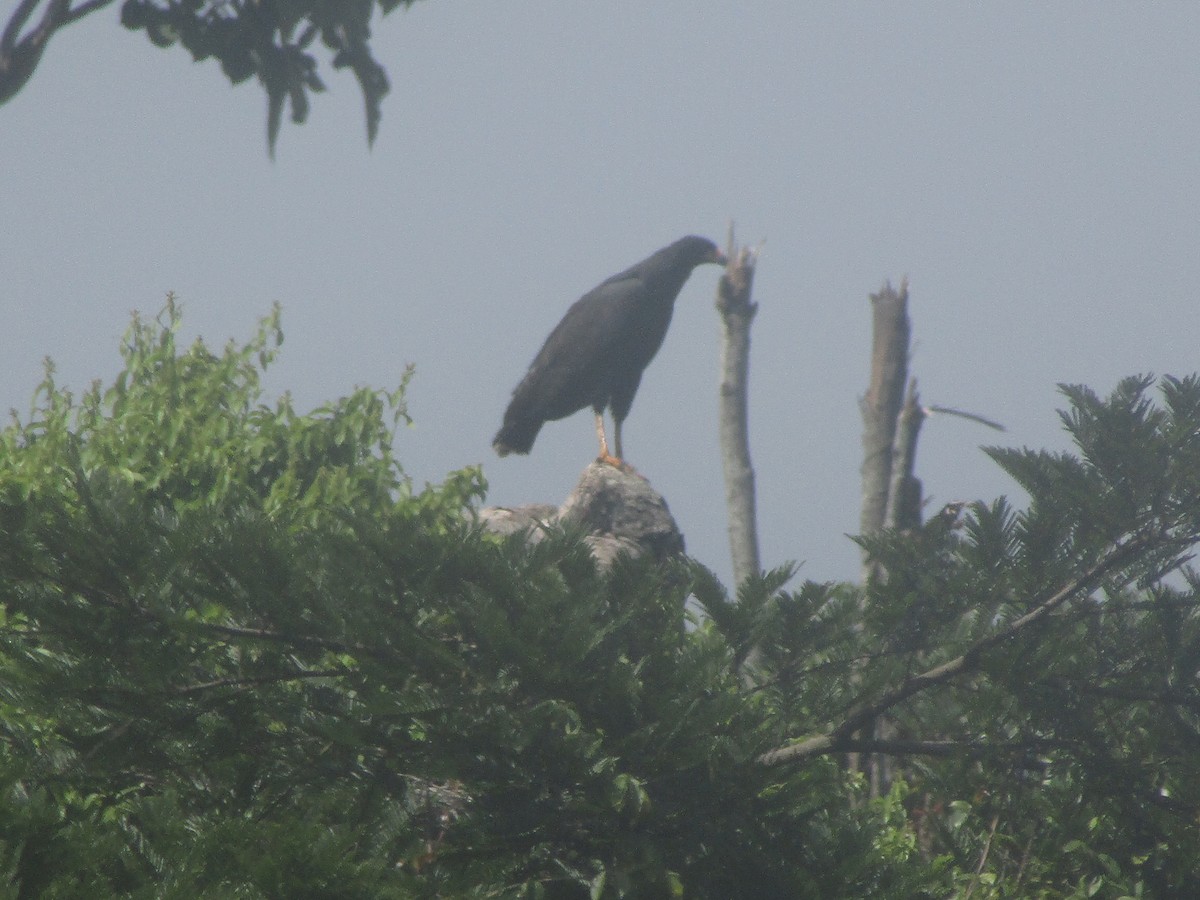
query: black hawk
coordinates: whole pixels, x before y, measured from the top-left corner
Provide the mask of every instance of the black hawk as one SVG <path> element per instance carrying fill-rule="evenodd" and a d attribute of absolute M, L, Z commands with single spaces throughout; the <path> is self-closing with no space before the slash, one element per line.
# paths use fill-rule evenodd
<path fill-rule="evenodd" d="M 622 467 L 621 426 L 629 412 L 643 372 L 663 342 L 677 296 L 694 268 L 703 263 L 726 264 L 726 257 L 711 240 L 688 235 L 604 281 L 573 304 L 545 342 L 516 389 L 492 444 L 499 455 L 529 452 L 544 422 L 561 419 L 589 405 L 594 410 L 601 460 Z M 603 411 L 611 408 L 613 420 L 613 454 L 605 437 Z"/>

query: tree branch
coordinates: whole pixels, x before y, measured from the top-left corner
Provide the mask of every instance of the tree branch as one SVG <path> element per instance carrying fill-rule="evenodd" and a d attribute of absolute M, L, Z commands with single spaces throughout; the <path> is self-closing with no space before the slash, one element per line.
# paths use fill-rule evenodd
<path fill-rule="evenodd" d="M 4 104 L 21 90 L 33 74 L 52 35 L 61 27 L 76 21 L 94 11 L 110 4 L 113 0 L 87 0 L 73 10 L 70 6 L 70 0 L 50 0 L 38 24 L 22 37 L 21 32 L 42 0 L 21 0 L 11 16 L 0 38 L 0 105 Z"/>
<path fill-rule="evenodd" d="M 1084 681 L 1072 681 L 1060 680 L 1063 687 L 1076 692 L 1090 694 L 1094 696 L 1136 703 L 1149 703 L 1182 707 L 1195 711 L 1200 711 L 1200 698 L 1178 691 L 1165 690 L 1161 691 L 1090 684 Z"/>
<path fill-rule="evenodd" d="M 362 644 L 349 644 L 312 636 L 274 631 L 269 629 L 222 625 L 214 623 L 198 623 L 201 628 L 234 637 L 253 638 L 271 642 L 307 646 L 335 652 L 363 655 L 376 659 L 380 658 L 379 651 Z"/>
<path fill-rule="evenodd" d="M 759 756 L 758 762 L 764 765 L 775 765 L 841 751 L 852 734 L 858 729 L 910 697 L 976 669 L 984 652 L 1029 628 L 1110 572 L 1122 566 L 1150 543 L 1151 538 L 1144 534 L 1115 545 L 1096 562 L 1026 614 L 1012 621 L 1005 627 L 977 641 L 959 656 L 915 676 L 897 687 L 885 692 L 875 701 L 863 704 L 849 712 L 845 718 L 827 733 L 769 751 Z"/>
<path fill-rule="evenodd" d="M 354 670 L 342 667 L 332 669 L 305 671 L 295 671 L 266 676 L 232 677 L 177 687 L 171 692 L 180 696 L 186 696 L 223 687 L 237 687 L 277 683 L 304 679 L 338 677 L 353 674 Z"/>
<path fill-rule="evenodd" d="M 987 742 L 976 740 L 929 740 L 862 738 L 848 736 L 829 752 L 851 752 L 897 756 L 923 756 L 946 757 L 965 752 L 979 756 L 1003 751 L 1007 752 L 1018 751 L 1034 752 L 1059 747 L 1070 746 L 1071 742 L 1063 740 L 1035 739 L 1023 741 Z"/>
<path fill-rule="evenodd" d="M 979 883 L 995 836 L 1000 819 L 1000 814 L 997 813 L 993 815 L 988 834 L 975 871 L 975 876 L 970 883 L 964 896 L 964 900 L 968 900 Z"/>
<path fill-rule="evenodd" d="M 4 60 L 15 49 L 20 31 L 25 25 L 40 0 L 21 0 L 6 26 L 0 40 L 0 72 L 4 72 Z"/>
<path fill-rule="evenodd" d="M 721 348 L 721 376 L 719 396 L 719 427 L 721 452 L 725 481 L 729 536 L 735 584 L 757 574 L 760 568 L 756 521 L 754 472 L 750 456 L 748 432 L 748 383 L 750 328 L 758 307 L 751 299 L 751 289 L 758 252 L 747 247 L 736 250 L 731 223 L 728 242 L 728 266 L 719 281 L 716 305 L 721 317 L 723 332 Z"/>
<path fill-rule="evenodd" d="M 88 0 L 79 6 L 68 11 L 59 24 L 61 25 L 73 23 L 94 11 L 110 4 L 113 0 Z"/>
<path fill-rule="evenodd" d="M 905 401 L 897 417 L 892 451 L 891 478 L 885 507 L 884 528 L 914 529 L 920 526 L 920 512 L 922 500 L 922 485 L 915 475 L 916 450 L 921 427 L 928 414 L 919 404 L 915 378 L 911 378 Z"/>

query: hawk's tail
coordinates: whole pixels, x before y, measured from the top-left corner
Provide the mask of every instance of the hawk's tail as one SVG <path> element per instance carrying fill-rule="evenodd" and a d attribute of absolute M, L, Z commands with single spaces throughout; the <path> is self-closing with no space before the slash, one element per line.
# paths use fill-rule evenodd
<path fill-rule="evenodd" d="M 494 438 L 492 444 L 498 455 L 502 457 L 512 453 L 525 454 L 529 453 L 544 422 L 536 419 L 507 419 Z"/>

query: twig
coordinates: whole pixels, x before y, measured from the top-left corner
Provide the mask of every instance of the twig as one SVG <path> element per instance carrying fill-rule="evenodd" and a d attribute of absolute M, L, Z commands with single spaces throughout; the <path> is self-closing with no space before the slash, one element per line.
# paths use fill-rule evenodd
<path fill-rule="evenodd" d="M 977 414 L 949 407 L 934 405 L 923 407 L 927 416 L 935 413 L 954 416 L 967 419 L 1001 432 L 1007 431 L 1005 426 L 1000 423 Z"/>
<path fill-rule="evenodd" d="M 350 644 L 307 635 L 280 632 L 262 628 L 251 628 L 210 623 L 198 623 L 199 628 L 235 637 L 255 638 L 272 642 L 308 646 L 338 652 L 365 655 L 375 659 L 380 657 L 378 650 L 359 643 Z"/>
<path fill-rule="evenodd" d="M 1023 850 L 1013 886 L 1013 891 L 1017 892 L 1023 880 L 1023 876 L 1028 863 L 1033 841 L 1033 835 L 1027 841 Z"/>
<path fill-rule="evenodd" d="M 994 837 L 998 826 L 999 818 L 999 813 L 994 815 L 990 825 L 989 833 L 980 856 L 975 872 L 975 876 L 965 892 L 963 900 L 967 900 L 971 895 L 978 884 L 987 860 Z"/>
<path fill-rule="evenodd" d="M 296 671 L 266 676 L 240 677 L 229 677 L 206 682 L 182 686 L 174 689 L 173 693 L 180 696 L 185 696 L 222 687 L 237 687 L 285 682 L 303 679 L 337 677 L 353 674 L 355 670 L 343 667 L 330 669 L 307 671 Z"/>
<path fill-rule="evenodd" d="M 877 754 L 893 756 L 916 756 L 947 757 L 964 753 L 973 756 L 985 756 L 1005 752 L 1021 751 L 1026 752 L 1072 747 L 1076 742 L 1060 739 L 1036 739 L 1000 742 L 990 741 L 942 739 L 931 740 L 860 738 L 849 736 L 840 742 L 833 752 L 851 752 Z"/>

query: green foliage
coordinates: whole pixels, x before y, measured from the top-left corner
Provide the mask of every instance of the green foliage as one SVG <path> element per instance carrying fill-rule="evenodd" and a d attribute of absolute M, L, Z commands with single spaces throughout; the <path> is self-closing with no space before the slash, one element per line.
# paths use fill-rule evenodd
<path fill-rule="evenodd" d="M 872 661 L 859 670 L 853 706 L 886 708 L 897 747 L 906 739 L 930 742 L 907 771 L 919 803 L 930 858 L 943 852 L 951 883 L 972 896 L 1189 896 L 1200 893 L 1200 851 L 1193 837 L 1200 808 L 1200 580 L 1187 563 L 1200 531 L 1200 380 L 1163 378 L 1159 405 L 1148 395 L 1154 379 L 1128 378 L 1105 400 L 1082 386 L 1063 387 L 1071 407 L 1061 415 L 1078 455 L 992 448 L 988 453 L 1032 495 L 1029 509 L 1017 513 L 1004 501 L 974 505 L 961 521 L 933 520 L 918 533 L 891 533 L 862 541 L 888 573 L 868 591 L 860 651 Z"/>
<path fill-rule="evenodd" d="M 482 535 L 466 506 L 484 490 L 478 471 L 455 473 L 444 486 L 414 493 L 392 455 L 393 428 L 406 419 L 402 394 L 362 390 L 307 415 L 261 402 L 259 376 L 281 340 L 276 312 L 247 345 L 177 347 L 179 310 L 172 301 L 155 323 L 135 320 L 122 346 L 125 368 L 109 387 L 93 387 L 77 402 L 47 375 L 28 421 L 15 421 L 0 437 L 0 882 L 17 897 L 807 896 L 826 897 L 841 891 L 908 896 L 919 874 L 906 876 L 880 848 L 872 811 L 855 812 L 843 800 L 843 781 L 832 759 L 790 770 L 761 767 L 756 758 L 789 733 L 767 703 L 743 689 L 735 650 L 712 622 L 686 628 L 685 598 L 713 579 L 699 568 L 627 561 L 601 575 L 578 537 L 560 534 L 534 546 Z M 786 578 L 781 573 L 752 589 L 769 598 Z"/>
<path fill-rule="evenodd" d="M 29 416 L 0 432 L 0 897 L 1071 897 L 1200 895 L 1200 616 L 1200 578 L 1186 563 L 1200 532 L 1200 380 L 1163 379 L 1157 404 L 1148 378 L 1127 379 L 1105 400 L 1081 387 L 1064 388 L 1076 454 L 989 450 L 1032 497 L 1025 511 L 1001 501 L 945 511 L 920 529 L 862 539 L 885 575 L 864 588 L 807 582 L 792 590 L 793 566 L 746 580 L 734 598 L 699 564 L 625 560 L 601 574 L 578 536 L 559 532 L 534 545 L 481 533 L 470 508 L 486 487 L 477 469 L 450 474 L 443 485 L 415 491 L 392 454 L 409 374 L 395 392 L 361 390 L 308 414 L 261 400 L 260 376 L 282 340 L 276 311 L 246 345 L 179 347 L 179 312 L 172 300 L 155 322 L 135 320 L 122 345 L 123 372 L 76 399 L 55 384 L 50 366 Z M 895 763 L 890 784 L 874 785 L 845 766 L 845 753 L 880 754 Z"/>
<path fill-rule="evenodd" d="M 369 142 L 374 142 L 381 116 L 381 102 L 390 89 L 385 69 L 372 57 L 370 25 L 376 6 L 384 16 L 401 6 L 410 7 L 416 0 L 290 0 L 275 2 L 206 3 L 199 0 L 123 0 L 121 22 L 131 30 L 144 30 L 155 46 L 168 47 L 178 42 L 190 52 L 195 62 L 214 57 L 234 85 L 257 76 L 268 96 L 268 145 L 273 154 L 286 100 L 290 107 L 292 122 L 304 123 L 310 110 L 310 93 L 325 91 L 317 58 L 311 48 L 317 37 L 330 54 L 333 69 L 350 69 L 358 81 L 364 101 Z"/>

